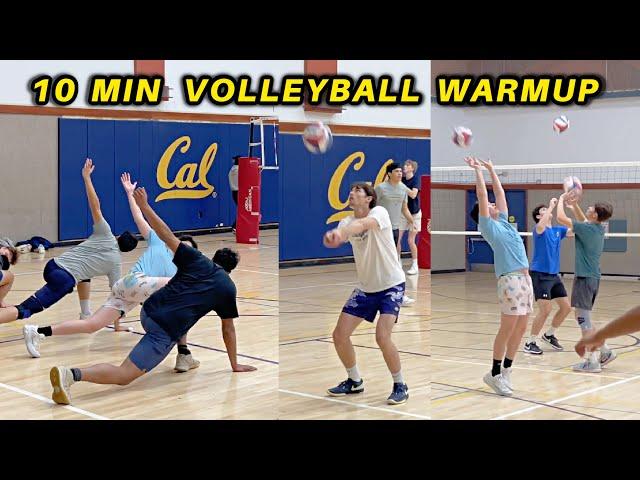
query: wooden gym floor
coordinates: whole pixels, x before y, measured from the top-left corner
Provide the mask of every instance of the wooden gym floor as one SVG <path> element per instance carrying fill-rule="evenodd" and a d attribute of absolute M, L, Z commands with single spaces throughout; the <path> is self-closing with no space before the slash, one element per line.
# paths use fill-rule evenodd
<path fill-rule="evenodd" d="M 491 368 L 492 346 L 499 323 L 499 312 L 496 296 L 496 279 L 492 273 L 469 272 L 449 274 L 434 274 L 432 280 L 432 320 L 431 324 L 432 374 L 432 415 L 434 419 L 640 419 L 640 336 L 631 335 L 614 339 L 608 343 L 618 355 L 617 359 L 605 367 L 600 374 L 588 374 L 571 371 L 571 366 L 580 360 L 573 349 L 581 334 L 572 311 L 556 334 L 565 351 L 555 352 L 545 342 L 538 342 L 545 354 L 536 357 L 519 351 L 513 366 L 514 395 L 510 398 L 498 396 L 483 382 L 482 377 Z M 615 280 L 603 279 L 593 314 L 596 326 L 601 326 L 640 302 L 640 285 L 637 279 Z M 565 277 L 564 282 L 570 295 L 573 278 Z M 525 339 L 528 335 L 536 310 L 530 318 Z M 550 324 L 550 316 L 543 330 Z"/>
<path fill-rule="evenodd" d="M 227 246 L 238 250 L 242 260 L 232 275 L 238 289 L 238 305 L 241 317 L 236 322 L 239 362 L 256 366 L 258 371 L 245 373 L 231 373 L 222 337 L 219 318 L 213 314 L 201 319 L 189 333 L 190 351 L 202 363 L 199 368 L 183 374 L 174 373 L 175 351 L 155 369 L 126 387 L 79 383 L 72 387 L 72 406 L 54 405 L 50 399 L 49 369 L 56 365 L 79 367 L 100 363 L 120 364 L 140 338 L 139 307 L 132 311 L 124 320 L 135 331 L 115 333 L 110 327 L 91 335 L 50 337 L 41 343 L 41 358 L 33 359 L 27 354 L 22 337 L 23 320 L 0 326 L 0 419 L 275 419 L 277 415 L 278 353 L 278 230 L 261 231 L 261 245 L 238 245 L 231 233 L 195 237 L 202 252 L 211 257 L 216 249 Z M 42 255 L 26 253 L 12 271 L 17 274 L 13 289 L 6 299 L 6 303 L 19 303 L 43 285 L 42 271 L 49 258 L 59 255 L 66 249 L 55 248 Z M 27 321 L 41 326 L 79 317 L 79 305 L 75 291 L 49 309 L 32 317 Z M 96 311 L 109 294 L 106 276 L 92 280 L 91 308 Z M 123 274 L 129 269 L 147 245 L 142 241 L 137 249 L 123 255 Z"/>
<path fill-rule="evenodd" d="M 335 265 L 280 269 L 280 419 L 427 419 L 431 417 L 429 404 L 430 396 L 429 321 L 429 271 L 421 270 L 419 275 L 407 276 L 407 294 L 418 301 L 411 307 L 403 307 L 392 337 L 400 352 L 403 374 L 408 385 L 410 398 L 406 404 L 397 406 L 387 405 L 386 400 L 391 391 L 392 380 L 381 353 L 375 341 L 375 326 L 363 321 L 351 337 L 356 351 L 358 365 L 365 381 L 365 393 L 337 398 L 327 396 L 326 389 L 335 386 L 346 378 L 346 373 L 335 351 L 332 341 L 332 331 L 343 306 L 356 284 L 355 264 L 337 264 Z"/>

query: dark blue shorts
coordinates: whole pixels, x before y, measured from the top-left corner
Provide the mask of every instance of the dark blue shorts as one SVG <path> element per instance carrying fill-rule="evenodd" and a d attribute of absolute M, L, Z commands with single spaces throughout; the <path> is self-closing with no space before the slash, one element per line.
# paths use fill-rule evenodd
<path fill-rule="evenodd" d="M 164 360 L 175 346 L 176 342 L 172 340 L 167 332 L 150 317 L 145 312 L 143 307 L 140 314 L 141 323 L 146 333 L 130 353 L 129 358 L 134 365 L 139 369 L 145 372 L 149 372 Z"/>
<path fill-rule="evenodd" d="M 368 293 L 355 289 L 343 308 L 342 312 L 358 317 L 370 322 L 375 320 L 377 313 L 393 315 L 397 318 L 399 314 L 400 308 L 405 290 L 405 282 L 380 292 Z"/>

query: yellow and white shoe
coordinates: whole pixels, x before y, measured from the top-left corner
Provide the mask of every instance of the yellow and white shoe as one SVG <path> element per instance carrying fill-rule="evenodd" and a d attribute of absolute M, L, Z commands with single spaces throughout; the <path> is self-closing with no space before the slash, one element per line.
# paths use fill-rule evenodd
<path fill-rule="evenodd" d="M 70 388 L 74 382 L 73 378 L 73 374 L 69 368 L 62 366 L 55 366 L 50 371 L 50 381 L 53 388 L 52 399 L 57 404 L 69 405 L 71 403 Z"/>

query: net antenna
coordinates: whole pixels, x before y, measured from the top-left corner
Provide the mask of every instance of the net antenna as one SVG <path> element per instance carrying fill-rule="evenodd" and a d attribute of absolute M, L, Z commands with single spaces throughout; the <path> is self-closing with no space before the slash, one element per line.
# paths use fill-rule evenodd
<path fill-rule="evenodd" d="M 261 161 L 262 170 L 279 170 L 278 147 L 278 132 L 277 132 L 279 121 L 278 117 L 251 117 L 250 123 L 248 157 L 258 157 Z M 266 165 L 265 144 L 265 139 L 264 126 L 265 122 L 274 124 L 273 125 L 274 165 Z M 259 133 L 259 141 L 254 141 L 254 133 L 257 129 Z M 259 157 L 254 154 L 255 149 L 259 149 Z"/>

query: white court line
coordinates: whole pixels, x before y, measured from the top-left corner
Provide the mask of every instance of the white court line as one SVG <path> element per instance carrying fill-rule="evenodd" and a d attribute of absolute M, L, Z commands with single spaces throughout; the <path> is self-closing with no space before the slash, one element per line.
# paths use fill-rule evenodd
<path fill-rule="evenodd" d="M 332 286 L 353 285 L 357 284 L 358 283 L 354 281 L 355 282 L 339 283 L 325 284 L 315 285 L 311 285 L 298 287 L 294 287 L 280 288 L 280 291 L 291 290 L 303 289 L 314 288 Z M 282 278 L 286 278 L 288 277 L 284 277 Z"/>
<path fill-rule="evenodd" d="M 640 378 L 640 375 L 622 380 L 581 392 L 548 402 L 541 405 L 537 405 L 493 418 L 492 420 L 501 420 L 517 415 L 525 413 L 568 400 L 600 391 L 608 388 L 626 383 Z"/>
<path fill-rule="evenodd" d="M 386 408 L 378 407 L 371 406 L 367 404 L 353 403 L 348 401 L 340 400 L 334 398 L 324 397 L 314 395 L 291 391 L 287 390 L 279 389 L 279 392 L 315 399 L 344 404 L 361 408 L 382 411 L 395 414 L 430 420 L 432 417 L 410 413 Z"/>
<path fill-rule="evenodd" d="M 241 269 L 237 269 L 237 268 L 234 270 L 239 271 L 248 272 L 252 273 L 256 273 L 261 274 L 278 276 L 280 274 L 276 273 L 267 272 L 250 270 Z"/>
<path fill-rule="evenodd" d="M 41 401 L 45 403 L 56 405 L 56 403 L 52 400 L 37 394 L 9 385 L 0 382 L 0 387 Z M 69 410 L 91 418 L 97 420 L 109 420 L 109 418 L 101 416 L 85 410 L 69 405 L 63 405 L 63 407 Z"/>
<path fill-rule="evenodd" d="M 535 368 L 528 367 L 512 366 L 513 370 L 527 370 L 539 372 L 545 372 L 558 374 L 562 374 L 584 376 L 584 373 L 570 371 L 554 370 Z M 437 361 L 455 363 L 475 365 L 482 366 L 489 368 L 490 365 L 483 363 L 455 360 L 437 358 L 432 356 L 431 359 Z M 624 377 L 608 375 L 604 375 L 598 374 L 598 376 L 602 378 L 623 379 L 627 379 L 630 377 Z"/>

